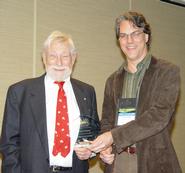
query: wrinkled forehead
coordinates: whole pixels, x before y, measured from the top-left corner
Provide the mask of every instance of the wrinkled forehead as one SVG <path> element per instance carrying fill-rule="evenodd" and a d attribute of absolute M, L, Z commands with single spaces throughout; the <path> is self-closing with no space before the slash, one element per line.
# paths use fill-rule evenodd
<path fill-rule="evenodd" d="M 60 40 L 56 40 L 52 42 L 51 42 L 50 46 L 49 44 L 47 50 L 47 54 L 69 54 L 71 52 L 70 45 L 67 41 L 63 42 L 63 41 L 61 42 Z"/>

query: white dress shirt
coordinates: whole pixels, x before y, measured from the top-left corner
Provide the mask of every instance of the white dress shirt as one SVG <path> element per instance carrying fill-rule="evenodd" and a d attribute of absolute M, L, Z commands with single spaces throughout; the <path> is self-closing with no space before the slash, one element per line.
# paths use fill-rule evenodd
<path fill-rule="evenodd" d="M 69 154 L 65 157 L 61 156 L 60 152 L 57 156 L 53 156 L 52 153 L 54 141 L 55 124 L 56 118 L 56 107 L 57 103 L 58 89 L 59 89 L 58 85 L 54 83 L 54 79 L 53 81 L 47 74 L 45 77 L 45 87 L 46 103 L 46 107 L 47 127 L 48 140 L 49 148 L 49 152 L 50 166 L 54 165 L 59 166 L 68 167 L 72 167 L 73 149 L 77 139 L 79 131 L 80 125 L 80 112 L 74 93 L 71 82 L 70 81 L 70 77 L 66 79 L 63 87 L 67 98 L 68 111 L 69 121 L 69 131 L 71 140 L 70 143 L 70 147 L 71 149 Z"/>

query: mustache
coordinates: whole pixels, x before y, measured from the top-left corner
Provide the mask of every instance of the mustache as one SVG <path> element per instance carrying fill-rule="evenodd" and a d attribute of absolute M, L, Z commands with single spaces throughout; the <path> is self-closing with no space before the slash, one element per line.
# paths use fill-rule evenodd
<path fill-rule="evenodd" d="M 70 68 L 66 66 L 53 65 L 49 67 L 51 68 L 49 69 L 53 68 L 57 70 L 66 70 Z"/>

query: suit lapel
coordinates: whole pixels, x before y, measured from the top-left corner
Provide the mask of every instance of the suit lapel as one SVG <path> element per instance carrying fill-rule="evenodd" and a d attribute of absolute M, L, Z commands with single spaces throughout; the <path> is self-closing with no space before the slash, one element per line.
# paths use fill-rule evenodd
<path fill-rule="evenodd" d="M 89 112 L 87 112 L 91 110 L 88 110 L 88 102 L 89 97 L 88 99 L 87 97 L 80 86 L 76 80 L 72 79 L 71 78 L 71 82 L 73 89 L 76 99 L 78 106 L 80 110 L 80 114 L 83 115 L 89 114 Z"/>
<path fill-rule="evenodd" d="M 46 158 L 49 158 L 48 141 L 47 133 L 46 116 L 46 110 L 45 95 L 44 78 L 44 74 L 42 77 L 38 78 L 38 79 L 34 84 L 30 91 L 30 104 L 32 111 L 35 122 L 36 127 L 39 134 L 40 139 L 46 154 Z"/>

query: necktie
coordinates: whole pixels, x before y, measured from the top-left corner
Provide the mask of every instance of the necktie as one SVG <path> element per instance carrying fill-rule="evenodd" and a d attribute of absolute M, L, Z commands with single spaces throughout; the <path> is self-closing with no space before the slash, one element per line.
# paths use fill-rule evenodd
<path fill-rule="evenodd" d="M 56 85 L 57 83 L 59 87 L 58 94 L 56 110 L 56 121 L 55 128 L 54 141 L 53 152 L 52 152 L 55 157 L 59 152 L 64 157 L 66 157 L 70 151 L 70 144 L 69 127 L 68 112 L 67 105 L 67 101 L 63 87 L 64 83 L 65 82 L 55 82 Z"/>

